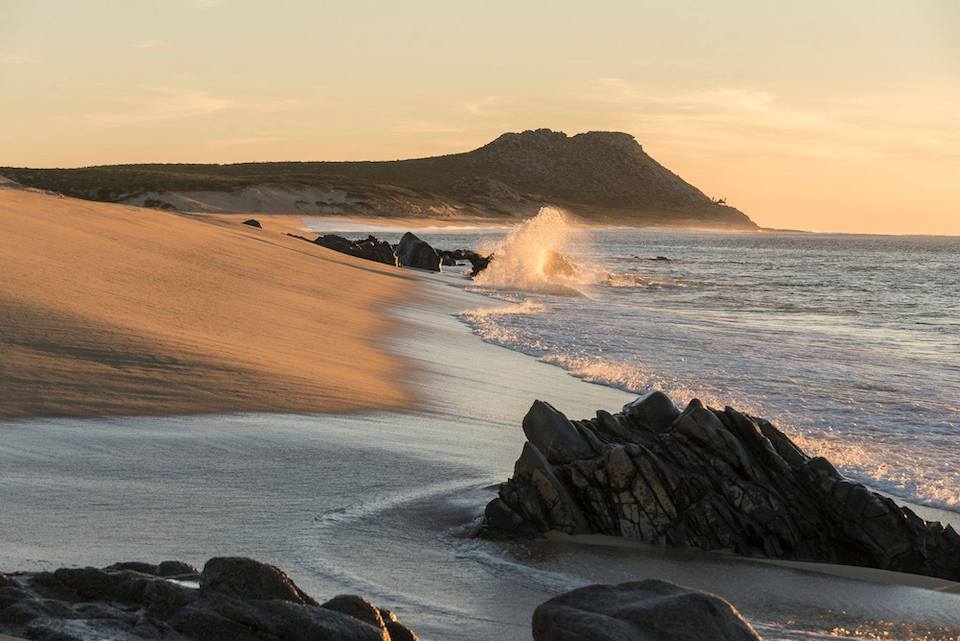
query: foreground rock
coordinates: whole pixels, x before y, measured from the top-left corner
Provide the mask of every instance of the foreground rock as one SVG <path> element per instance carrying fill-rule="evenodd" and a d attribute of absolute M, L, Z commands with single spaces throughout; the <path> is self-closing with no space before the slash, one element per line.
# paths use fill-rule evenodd
<path fill-rule="evenodd" d="M 546 403 L 536 401 L 522 423 L 527 440 L 514 469 L 514 477 L 502 485 L 498 496 L 485 509 L 488 530 L 510 535 L 532 535 L 554 529 L 571 534 L 592 533 L 628 537 L 647 542 L 712 549 L 731 549 L 740 554 L 864 566 L 960 580 L 960 536 L 952 527 L 922 520 L 909 509 L 842 477 L 825 458 L 810 458 L 769 422 L 744 415 L 729 407 L 722 411 L 706 408 L 696 399 L 681 413 L 663 393 L 655 392 L 624 407 L 619 414 L 598 411 L 595 419 L 572 421 Z"/>
<path fill-rule="evenodd" d="M 533 614 L 533 641 L 760 641 L 759 636 L 730 603 L 714 595 L 684 588 L 658 579 L 616 585 L 592 585 L 563 594 L 540 605 Z"/>
<path fill-rule="evenodd" d="M 341 595 L 321 605 L 303 591 L 280 569 L 249 558 L 212 558 L 198 575 L 196 569 L 179 562 L 117 564 L 103 569 L 89 568 L 66 569 L 28 574 L 0 575 L 0 632 L 42 641 L 79 641 L 91 639 L 149 639 L 231 641 L 277 640 L 294 641 L 409 641 L 419 639 L 415 633 L 401 624 L 390 611 L 377 608 L 359 596 Z"/>
<path fill-rule="evenodd" d="M 397 265 L 401 267 L 413 267 L 436 272 L 440 271 L 441 258 L 434 248 L 411 232 L 406 232 L 401 238 L 395 249 Z"/>

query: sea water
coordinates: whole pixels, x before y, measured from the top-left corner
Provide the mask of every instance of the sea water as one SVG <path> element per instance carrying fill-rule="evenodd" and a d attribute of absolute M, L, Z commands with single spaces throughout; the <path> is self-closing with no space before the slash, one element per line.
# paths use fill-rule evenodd
<path fill-rule="evenodd" d="M 490 268 L 473 282 L 464 278 L 462 267 L 447 272 L 453 284 L 515 303 L 506 309 L 464 309 L 459 317 L 484 339 L 566 368 L 574 376 L 639 394 L 660 389 L 682 404 L 696 397 L 717 408 L 727 405 L 773 421 L 810 454 L 827 456 L 846 475 L 892 495 L 927 506 L 958 511 L 960 503 L 960 237 L 886 236 L 582 227 L 573 224 L 562 211 L 546 208 L 537 218 L 515 227 L 422 230 L 420 236 L 440 249 L 475 248 L 496 253 Z M 566 255 L 574 268 L 571 274 L 548 270 L 550 251 Z M 399 234 L 387 232 L 380 235 L 396 243 Z"/>

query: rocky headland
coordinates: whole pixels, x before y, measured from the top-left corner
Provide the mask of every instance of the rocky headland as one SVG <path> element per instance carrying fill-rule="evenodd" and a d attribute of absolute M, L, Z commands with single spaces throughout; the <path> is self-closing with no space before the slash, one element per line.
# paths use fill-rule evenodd
<path fill-rule="evenodd" d="M 770 422 L 740 413 L 732 408 L 712 409 L 693 399 L 682 413 L 666 395 L 656 391 L 628 405 L 615 415 L 602 410 L 589 420 L 571 420 L 548 404 L 537 400 L 522 421 L 527 440 L 515 465 L 513 477 L 501 485 L 498 496 L 485 509 L 485 523 L 489 533 L 516 536 L 534 536 L 549 531 L 626 537 L 649 543 L 733 551 L 740 555 L 846 564 L 960 580 L 960 536 L 951 526 L 923 520 L 910 509 L 843 477 L 827 459 L 808 456 Z"/>
<path fill-rule="evenodd" d="M 75 197 L 189 212 L 243 212 L 247 213 L 474 219 L 520 219 L 534 216 L 543 205 L 561 206 L 578 219 L 596 223 L 758 229 L 742 211 L 710 197 L 650 157 L 629 133 L 593 131 L 570 136 L 546 128 L 502 135 L 478 149 L 462 153 L 406 160 L 367 162 L 286 162 L 230 164 L 141 164 L 62 169 L 0 168 L 0 175 L 29 186 L 52 190 Z"/>

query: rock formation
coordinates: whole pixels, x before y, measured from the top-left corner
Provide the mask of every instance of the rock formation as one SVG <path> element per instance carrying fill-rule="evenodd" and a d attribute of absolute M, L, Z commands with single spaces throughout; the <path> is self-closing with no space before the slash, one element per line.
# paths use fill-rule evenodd
<path fill-rule="evenodd" d="M 242 224 L 250 226 L 257 228 L 262 228 L 261 224 L 258 220 L 254 219 L 248 219 L 242 222 Z"/>
<path fill-rule="evenodd" d="M 84 641 L 92 638 L 224 641 L 262 641 L 269 638 L 296 641 L 417 641 L 417 634 L 400 623 L 391 611 L 377 608 L 359 596 L 343 595 L 321 604 L 302 591 L 285 573 L 273 566 L 244 558 L 214 558 L 207 562 L 202 573 L 182 562 L 146 563 L 123 563 L 103 568 L 65 568 L 51 572 L 0 574 L 0 633 L 13 634 L 40 641 Z"/>
<path fill-rule="evenodd" d="M 330 234 L 318 236 L 312 243 L 357 257 L 394 266 L 396 261 L 393 247 L 385 241 L 381 241 L 371 235 L 362 240 L 353 241 L 337 235 Z"/>
<path fill-rule="evenodd" d="M 470 276 L 475 276 L 488 267 L 493 258 L 493 254 L 482 255 L 472 250 L 461 249 L 455 250 L 437 250 L 441 257 L 441 264 L 445 266 L 455 265 L 459 261 L 469 261 L 473 267 Z"/>
<path fill-rule="evenodd" d="M 729 602 L 708 593 L 686 589 L 658 579 L 614 585 L 592 585 L 572 591 L 546 601 L 534 611 L 532 624 L 534 641 L 759 641 L 760 637 Z"/>
<path fill-rule="evenodd" d="M 499 496 L 486 507 L 486 524 L 490 532 L 528 536 L 554 529 L 571 534 L 594 533 L 632 538 L 651 543 L 733 550 L 739 554 L 856 565 L 960 580 L 960 536 L 952 527 L 925 521 L 907 508 L 844 477 L 823 457 L 810 458 L 768 421 L 745 415 L 729 407 L 720 412 L 693 399 L 682 414 L 667 396 L 655 391 L 613 414 L 600 410 L 593 419 L 572 421 L 545 402 L 536 401 L 522 422 L 527 439 L 510 480 L 500 486 Z"/>
<path fill-rule="evenodd" d="M 406 232 L 401 238 L 395 249 L 397 265 L 401 267 L 413 267 L 430 271 L 439 272 L 441 260 L 436 250 L 426 242 L 410 232 Z"/>

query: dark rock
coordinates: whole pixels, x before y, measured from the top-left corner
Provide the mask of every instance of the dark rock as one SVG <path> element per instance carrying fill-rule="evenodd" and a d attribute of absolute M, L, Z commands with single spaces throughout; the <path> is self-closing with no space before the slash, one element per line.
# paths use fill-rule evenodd
<path fill-rule="evenodd" d="M 0 574 L 0 632 L 43 641 L 81 641 L 92 638 L 143 639 L 194 639 L 200 641 L 262 641 L 266 639 L 290 641 L 407 641 L 418 637 L 399 622 L 391 611 L 378 608 L 358 596 L 340 595 L 320 607 L 278 568 L 246 558 L 215 558 L 206 563 L 201 577 L 201 589 L 191 589 L 157 575 L 192 576 L 197 570 L 187 564 L 169 560 L 158 565 L 136 562 L 119 563 L 103 569 L 83 568 L 9 576 Z"/>
<path fill-rule="evenodd" d="M 159 209 L 164 210 L 174 210 L 177 208 L 175 206 L 167 202 L 157 199 L 151 199 L 149 198 L 144 200 L 143 206 L 149 208 Z"/>
<path fill-rule="evenodd" d="M 138 562 L 121 562 L 113 564 L 104 569 L 105 571 L 124 570 L 128 570 L 154 576 L 158 576 L 157 569 L 157 565 L 144 562 Z"/>
<path fill-rule="evenodd" d="M 414 631 L 403 624 L 395 620 L 386 622 L 386 628 L 389 635 L 390 641 L 420 641 L 420 638 Z"/>
<path fill-rule="evenodd" d="M 430 271 L 440 271 L 440 258 L 437 252 L 427 243 L 412 233 L 406 232 L 401 238 L 395 250 L 397 265 L 403 267 L 413 267 Z"/>
<path fill-rule="evenodd" d="M 470 276 L 474 277 L 476 276 L 488 267 L 494 256 L 493 253 L 485 256 L 473 251 L 467 250 L 463 251 L 464 258 L 470 262 L 472 266 L 472 270 Z"/>
<path fill-rule="evenodd" d="M 154 574 L 161 577 L 172 577 L 199 576 L 199 570 L 192 565 L 179 561 L 173 561 L 170 560 L 159 563 Z"/>
<path fill-rule="evenodd" d="M 260 222 L 255 219 L 248 219 L 242 222 L 242 224 L 258 228 L 262 228 L 262 226 Z"/>
<path fill-rule="evenodd" d="M 596 533 L 633 538 L 648 542 L 713 549 L 732 549 L 739 554 L 856 565 L 960 580 L 960 536 L 951 528 L 920 519 L 912 511 L 841 476 L 826 459 L 809 457 L 768 421 L 744 415 L 729 407 L 722 411 L 707 408 L 695 398 L 682 413 L 659 391 L 626 405 L 619 414 L 598 411 L 595 419 L 572 421 L 546 403 L 536 401 L 522 422 L 527 439 L 510 480 L 500 486 L 499 496 L 488 504 L 485 515 L 487 533 L 521 536 L 555 530 L 573 534 Z"/>
<path fill-rule="evenodd" d="M 379 628 L 385 628 L 385 622 L 381 615 L 379 610 L 370 602 L 362 597 L 355 595 L 339 595 L 321 605 L 321 607 L 340 612 Z"/>
<path fill-rule="evenodd" d="M 320 235 L 312 241 L 301 235 L 287 233 L 288 236 L 316 244 L 341 253 L 389 265 L 396 265 L 396 259 L 393 248 L 389 243 L 382 241 L 371 235 L 365 239 L 354 241 L 334 234 Z"/>
<path fill-rule="evenodd" d="M 651 580 L 616 585 L 592 585 L 563 594 L 540 605 L 533 614 L 533 641 L 760 641 L 759 636 L 730 603 L 712 594 L 686 589 L 663 581 Z"/>
<path fill-rule="evenodd" d="M 312 243 L 349 255 L 390 265 L 396 265 L 396 259 L 393 249 L 389 243 L 382 241 L 371 235 L 362 240 L 353 241 L 337 235 L 319 235 Z"/>
<path fill-rule="evenodd" d="M 200 590 L 211 591 L 245 599 L 257 599 L 262 600 L 279 599 L 301 604 L 317 605 L 316 601 L 301 591 L 291 579 L 279 568 L 244 557 L 217 557 L 207 561 L 200 576 Z"/>

